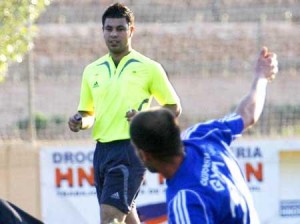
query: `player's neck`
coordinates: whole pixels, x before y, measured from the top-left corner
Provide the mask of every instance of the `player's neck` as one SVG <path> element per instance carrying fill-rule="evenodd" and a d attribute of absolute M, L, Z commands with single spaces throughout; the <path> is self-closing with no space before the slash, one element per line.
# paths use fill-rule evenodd
<path fill-rule="evenodd" d="M 128 49 L 120 53 L 116 54 L 112 53 L 111 51 L 110 54 L 115 65 L 117 67 L 120 62 L 122 59 L 124 57 L 130 53 L 131 52 L 131 48 L 128 48 Z"/>

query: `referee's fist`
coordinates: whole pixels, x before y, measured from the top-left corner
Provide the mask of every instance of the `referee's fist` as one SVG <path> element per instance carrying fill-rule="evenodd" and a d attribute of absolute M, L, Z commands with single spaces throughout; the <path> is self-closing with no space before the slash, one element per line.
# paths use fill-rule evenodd
<path fill-rule="evenodd" d="M 80 129 L 82 125 L 82 116 L 78 113 L 76 113 L 76 114 L 70 117 L 68 122 L 69 128 L 71 131 L 76 132 L 80 131 Z"/>

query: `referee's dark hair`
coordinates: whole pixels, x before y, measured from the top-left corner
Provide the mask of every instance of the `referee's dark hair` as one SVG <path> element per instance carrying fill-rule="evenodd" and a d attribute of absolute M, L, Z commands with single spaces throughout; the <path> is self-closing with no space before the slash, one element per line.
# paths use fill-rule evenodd
<path fill-rule="evenodd" d="M 121 3 L 116 3 L 111 5 L 105 10 L 105 11 L 102 17 L 102 25 L 104 26 L 106 18 L 125 18 L 129 26 L 134 24 L 134 15 L 133 13 L 128 7 Z"/>
<path fill-rule="evenodd" d="M 168 109 L 161 108 L 159 109 L 151 110 L 138 113 L 131 122 L 130 128 L 130 132 L 131 140 L 139 150 L 142 150 L 151 154 L 155 159 L 166 162 L 171 161 L 172 157 L 174 156 L 183 154 L 182 145 L 180 135 L 180 130 L 179 126 L 176 121 L 174 114 Z"/>

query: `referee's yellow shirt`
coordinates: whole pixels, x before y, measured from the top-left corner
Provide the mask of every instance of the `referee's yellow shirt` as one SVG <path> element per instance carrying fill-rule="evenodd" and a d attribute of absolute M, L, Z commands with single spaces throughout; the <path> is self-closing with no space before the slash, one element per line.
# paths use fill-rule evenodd
<path fill-rule="evenodd" d="M 129 139 L 129 124 L 125 117 L 126 113 L 129 109 L 143 110 L 149 107 L 153 96 L 160 105 L 171 104 L 176 104 L 180 105 L 179 99 L 175 91 L 169 81 L 164 70 L 160 64 L 133 50 L 122 59 L 116 68 L 111 56 L 108 54 L 90 64 L 84 69 L 81 88 L 80 103 L 79 101 L 78 111 L 87 111 L 94 112 L 95 116 L 95 121 L 92 134 L 94 139 L 101 142 L 108 142 L 116 140 Z"/>

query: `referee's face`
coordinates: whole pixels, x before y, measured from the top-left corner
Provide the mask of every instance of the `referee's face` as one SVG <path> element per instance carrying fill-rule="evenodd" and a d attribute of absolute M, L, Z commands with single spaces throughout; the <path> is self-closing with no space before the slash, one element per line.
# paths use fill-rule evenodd
<path fill-rule="evenodd" d="M 134 28 L 133 26 L 128 24 L 126 20 L 126 18 L 106 18 L 103 29 L 103 33 L 105 41 L 110 53 L 113 54 L 117 55 L 122 54 L 127 54 L 128 52 L 131 47 L 131 39 Z"/>

